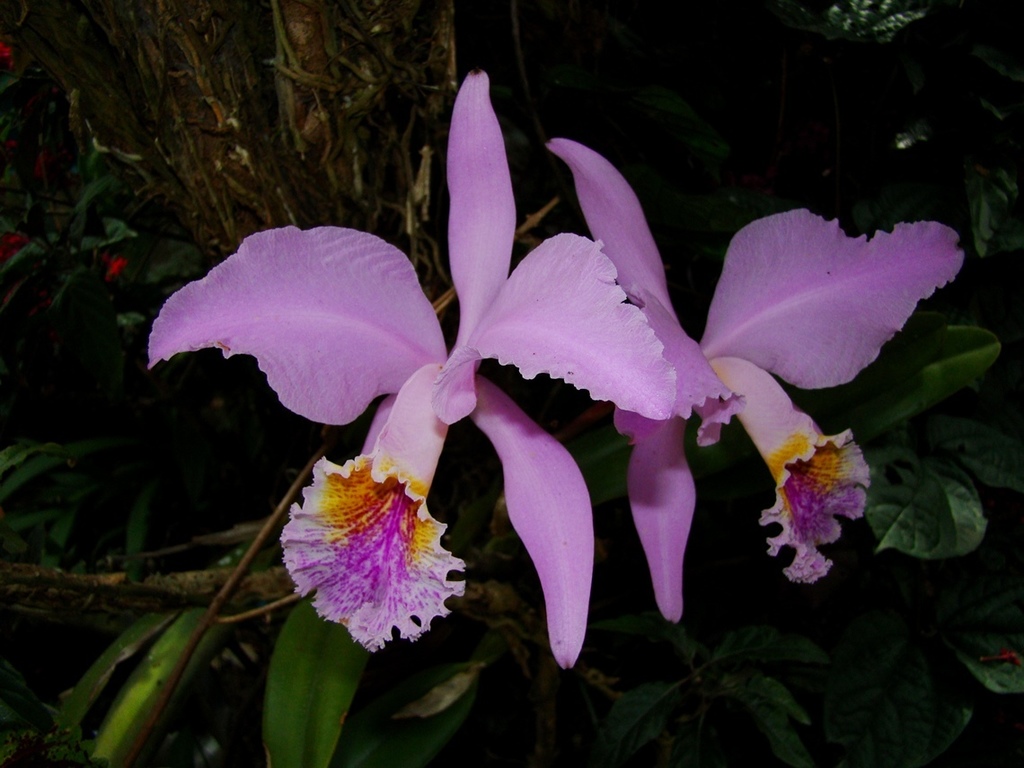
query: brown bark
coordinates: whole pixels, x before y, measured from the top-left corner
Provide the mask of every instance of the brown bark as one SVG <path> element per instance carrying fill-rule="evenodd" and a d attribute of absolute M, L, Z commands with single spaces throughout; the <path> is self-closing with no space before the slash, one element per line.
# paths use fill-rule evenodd
<path fill-rule="evenodd" d="M 96 574 L 74 574 L 29 564 L 0 563 L 0 608 L 28 611 L 66 621 L 85 615 L 130 611 L 138 613 L 171 610 L 208 604 L 231 573 L 230 569 L 218 569 L 184 572 L 152 576 L 140 583 L 130 582 L 124 573 Z M 276 567 L 246 576 L 235 595 L 233 606 L 236 610 L 255 601 L 269 602 L 291 594 L 295 588 L 283 567 Z"/>
<path fill-rule="evenodd" d="M 71 105 L 72 127 L 81 143 L 90 142 L 121 170 L 142 199 L 154 198 L 173 209 L 202 246 L 214 254 L 231 252 L 244 235 L 270 226 L 336 224 L 417 237 L 415 157 L 429 163 L 439 117 L 443 118 L 454 92 L 452 0 L 241 0 L 9 0 L 0 4 L 0 32 L 22 52 L 30 54 L 65 88 Z"/>

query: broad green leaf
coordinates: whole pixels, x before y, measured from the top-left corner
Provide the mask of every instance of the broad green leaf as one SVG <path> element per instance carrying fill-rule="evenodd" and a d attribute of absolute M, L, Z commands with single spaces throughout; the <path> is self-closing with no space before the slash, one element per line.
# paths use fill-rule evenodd
<path fill-rule="evenodd" d="M 811 719 L 785 686 L 777 680 L 756 673 L 739 685 L 727 689 L 725 694 L 739 702 L 754 720 L 757 727 L 768 739 L 773 754 L 783 762 L 795 768 L 814 768 L 814 762 L 790 721 L 793 719 L 808 725 Z"/>
<path fill-rule="evenodd" d="M 1024 653 L 1024 578 L 994 574 L 980 577 L 961 578 L 938 593 L 937 614 L 943 639 L 956 653 L 961 662 L 986 688 L 997 693 L 1024 693 L 1024 668 L 1021 664 Z"/>
<path fill-rule="evenodd" d="M 865 515 L 879 543 L 878 551 L 891 548 L 920 559 L 939 559 L 963 555 L 974 550 L 981 543 L 987 524 L 977 492 L 969 476 L 949 461 L 929 457 L 920 460 L 910 449 L 890 448 L 868 453 L 871 476 Z"/>
<path fill-rule="evenodd" d="M 974 45 L 971 50 L 971 55 L 977 57 L 1001 75 L 1017 82 L 1024 83 L 1024 64 L 1015 56 L 1001 49 L 986 45 Z"/>
<path fill-rule="evenodd" d="M 951 455 L 983 484 L 992 487 L 1007 488 L 1024 493 L 1024 444 L 992 427 L 976 420 L 942 415 L 936 415 L 929 420 L 927 428 L 929 442 L 934 450 L 946 452 Z"/>
<path fill-rule="evenodd" d="M 591 623 L 588 628 L 642 637 L 652 641 L 662 641 L 669 642 L 686 662 L 692 664 L 696 657 L 707 657 L 707 650 L 690 636 L 681 624 L 668 622 L 659 614 L 651 612 L 637 615 L 627 615 Z"/>
<path fill-rule="evenodd" d="M 94 662 L 63 701 L 57 717 L 58 724 L 65 727 L 76 726 L 80 724 L 92 705 L 101 694 L 118 665 L 136 654 L 141 648 L 147 644 L 172 621 L 173 616 L 164 614 L 148 614 L 141 617 L 125 630 L 121 634 Z"/>
<path fill-rule="evenodd" d="M 674 735 L 674 742 L 669 764 L 669 768 L 728 768 L 728 763 L 715 729 L 708 725 L 704 717 L 683 724 Z"/>
<path fill-rule="evenodd" d="M 981 376 L 999 356 L 1000 343 L 993 334 L 983 329 L 969 326 L 949 326 L 944 334 L 941 347 L 931 360 L 914 373 L 902 379 L 893 380 L 889 389 L 849 410 L 845 415 L 845 425 L 852 429 L 859 442 L 865 442 L 894 426 L 932 407 Z"/>
<path fill-rule="evenodd" d="M 833 663 L 825 698 L 825 735 L 829 741 L 841 744 L 846 748 L 846 767 L 851 768 L 913 768 L 924 765 L 946 750 L 970 720 L 972 708 L 937 680 L 923 652 L 914 642 L 904 621 L 892 612 L 873 612 L 856 619 L 847 629 L 833 655 Z"/>
<path fill-rule="evenodd" d="M 436 714 L 425 717 L 395 717 L 408 705 L 421 700 L 438 687 L 479 665 L 464 663 L 444 665 L 427 669 L 409 678 L 350 717 L 347 721 L 330 765 L 334 768 L 375 768 L 382 765 L 391 768 L 418 768 L 427 765 L 455 734 L 468 715 L 474 701 L 478 682 L 474 680 L 465 693 Z"/>
<path fill-rule="evenodd" d="M 819 33 L 829 39 L 843 39 L 858 42 L 888 43 L 892 41 L 899 32 L 915 21 L 944 6 L 956 5 L 957 0 L 838 0 L 822 11 L 813 10 L 800 0 L 770 0 L 768 7 L 786 24 L 796 28 Z"/>
<path fill-rule="evenodd" d="M 719 662 L 755 661 L 764 662 L 787 661 L 816 664 L 829 664 L 829 655 L 813 642 L 803 636 L 792 634 L 784 634 L 772 625 L 746 627 L 726 633 L 717 647 L 713 649 L 712 661 Z"/>
<path fill-rule="evenodd" d="M 182 612 L 149 648 L 118 693 L 98 731 L 95 740 L 94 757 L 108 759 L 111 765 L 122 765 L 162 691 L 169 674 L 175 665 L 193 631 L 198 626 L 205 609 L 197 608 Z M 221 648 L 231 630 L 228 625 L 216 625 L 208 630 L 188 663 L 184 673 L 158 726 L 150 735 L 149 746 L 158 743 L 163 730 L 176 709 L 190 693 L 190 684 Z M 140 757 L 139 764 L 146 764 Z"/>
<path fill-rule="evenodd" d="M 660 681 L 643 684 L 627 692 L 615 702 L 606 717 L 599 726 L 590 757 L 589 765 L 593 768 L 613 768 L 622 764 L 640 748 L 654 739 L 665 729 L 670 717 L 682 698 L 678 683 Z"/>
<path fill-rule="evenodd" d="M 1017 173 L 1012 164 L 986 166 L 977 161 L 969 159 L 966 165 L 966 189 L 971 216 L 974 247 L 979 256 L 985 257 L 1014 247 L 1001 242 L 999 236 L 1002 229 L 1009 223 L 1018 194 Z"/>
<path fill-rule="evenodd" d="M 270 766 L 304 766 L 320 768 L 329 764 L 369 655 L 350 635 L 343 625 L 321 619 L 308 602 L 302 602 L 292 610 L 279 635 L 270 661 L 263 710 L 263 738 Z"/>
<path fill-rule="evenodd" d="M 115 396 L 121 392 L 124 361 L 114 308 L 102 280 L 91 270 L 80 267 L 71 273 L 56 294 L 49 312 L 63 342 L 108 395 Z"/>
<path fill-rule="evenodd" d="M 28 686 L 20 673 L 5 659 L 0 656 L 0 733 L 12 730 L 19 730 L 29 727 L 42 731 L 49 729 L 53 723 L 50 713 Z"/>

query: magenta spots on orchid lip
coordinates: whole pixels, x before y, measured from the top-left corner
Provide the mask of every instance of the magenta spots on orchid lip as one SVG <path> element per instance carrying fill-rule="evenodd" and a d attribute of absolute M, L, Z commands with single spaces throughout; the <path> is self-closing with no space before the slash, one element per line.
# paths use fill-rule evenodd
<path fill-rule="evenodd" d="M 323 459 L 315 467 L 313 484 L 304 491 L 303 505 L 293 505 L 290 521 L 282 533 L 285 563 L 301 595 L 317 590 L 313 605 L 322 617 L 345 624 L 355 640 L 371 650 L 382 648 L 397 628 L 401 637 L 413 640 L 428 629 L 432 618 L 450 613 L 444 602 L 449 597 L 463 594 L 465 582 L 448 580 L 449 571 L 461 571 L 465 564 L 442 548 L 439 540 L 446 527 L 429 516 L 422 496 L 410 491 L 407 483 L 393 473 L 375 479 L 374 456 L 360 456 L 340 466 Z"/>
<path fill-rule="evenodd" d="M 869 483 L 869 470 L 859 447 L 852 440 L 849 431 L 836 436 L 820 438 L 808 459 L 797 458 L 787 463 L 778 483 L 776 505 L 762 514 L 761 525 L 777 523 L 783 528 L 779 534 L 769 539 L 769 554 L 775 556 L 783 546 L 793 547 L 796 553 L 793 562 L 783 571 L 791 581 L 802 583 L 813 582 L 824 576 L 833 563 L 818 550 L 818 546 L 836 541 L 842 531 L 837 517 L 856 519 L 863 515 L 866 498 L 865 489 Z"/>

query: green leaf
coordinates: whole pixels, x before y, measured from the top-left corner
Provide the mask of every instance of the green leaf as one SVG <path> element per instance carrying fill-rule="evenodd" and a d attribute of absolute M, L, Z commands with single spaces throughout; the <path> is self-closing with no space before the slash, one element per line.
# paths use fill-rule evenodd
<path fill-rule="evenodd" d="M 1018 243 L 1007 243 L 1000 240 L 1000 232 L 1010 223 L 1012 212 L 1018 196 L 1017 175 L 1016 168 L 1011 164 L 987 166 L 978 161 L 969 159 L 966 164 L 966 189 L 971 217 L 975 250 L 982 257 L 1022 246 Z"/>
<path fill-rule="evenodd" d="M 976 420 L 942 415 L 930 418 L 927 427 L 929 441 L 934 450 L 949 453 L 984 485 L 1024 492 L 1024 443 Z"/>
<path fill-rule="evenodd" d="M 900 368 L 871 373 L 876 384 L 884 378 L 889 385 L 874 396 L 860 403 L 841 416 L 834 416 L 824 420 L 830 425 L 839 422 L 852 429 L 858 441 L 865 442 L 906 420 L 932 407 L 981 376 L 998 357 L 1000 350 L 999 340 L 987 330 L 969 326 L 948 326 L 940 336 L 941 344 L 927 362 L 911 374 L 897 378 L 893 376 Z M 858 385 L 856 380 L 844 387 Z M 818 397 L 827 397 L 824 391 Z M 806 398 L 800 398 L 799 402 L 804 403 Z"/>
<path fill-rule="evenodd" d="M 909 629 L 899 616 L 886 612 L 874 612 L 860 617 L 849 626 L 836 649 L 825 699 L 825 735 L 829 741 L 842 744 L 847 752 L 845 764 L 849 768 L 913 768 L 924 765 L 946 750 L 970 720 L 972 708 L 937 680 L 923 652 L 912 640 Z"/>
<path fill-rule="evenodd" d="M 940 592 L 937 603 L 937 614 L 943 639 L 976 679 L 988 689 L 997 693 L 1024 693 L 1024 666 L 1020 666 L 1024 651 L 1024 578 L 994 575 L 959 579 Z"/>
<path fill-rule="evenodd" d="M 822 12 L 812 11 L 800 0 L 770 0 L 767 7 L 786 24 L 793 27 L 822 34 L 829 39 L 842 39 L 860 42 L 888 43 L 892 41 L 897 34 L 913 22 L 946 5 L 954 5 L 958 0 L 838 0 Z"/>
<path fill-rule="evenodd" d="M 50 310 L 56 328 L 62 340 L 108 395 L 115 396 L 121 392 L 124 361 L 117 325 L 116 314 L 104 284 L 98 276 L 84 267 L 79 267 L 71 273 L 56 294 Z"/>
<path fill-rule="evenodd" d="M 35 455 L 21 461 L 21 465 L 16 467 L 0 484 L 0 504 L 18 490 L 33 480 L 58 467 L 73 466 L 82 459 L 95 453 L 111 449 L 139 445 L 133 438 L 98 438 L 73 442 L 60 446 L 48 443 L 45 450 L 41 450 Z"/>
<path fill-rule="evenodd" d="M 57 718 L 58 724 L 65 727 L 79 726 L 90 708 L 103 691 L 118 665 L 135 655 L 139 650 L 147 644 L 172 621 L 173 616 L 164 614 L 148 614 L 141 617 L 130 626 L 98 657 L 63 701 Z"/>
<path fill-rule="evenodd" d="M 889 448 L 870 453 L 871 479 L 865 513 L 868 522 L 879 541 L 878 551 L 891 548 L 920 559 L 939 559 L 963 555 L 976 549 L 982 541 L 987 524 L 977 492 L 968 475 L 947 460 L 928 457 L 920 460 L 913 451 L 903 448 Z"/>
<path fill-rule="evenodd" d="M 0 453 L 0 479 L 8 472 L 17 467 L 34 454 L 40 453 L 55 454 L 63 457 L 63 449 L 56 443 L 17 443 L 4 448 Z"/>
<path fill-rule="evenodd" d="M 44 733 L 40 733 L 32 731 L 10 732 L 0 745 L 0 765 L 21 768 L 32 768 L 36 766 L 51 768 L 70 768 L 74 766 L 92 766 L 96 768 L 105 768 L 109 765 L 104 761 L 95 761 L 91 759 L 85 746 L 81 741 L 79 729 L 67 730 L 52 729 Z"/>
<path fill-rule="evenodd" d="M 633 94 L 630 104 L 687 147 L 693 154 L 711 173 L 716 174 L 719 167 L 729 154 L 729 146 L 722 136 L 693 109 L 678 93 L 662 86 L 650 85 L 642 88 Z"/>
<path fill-rule="evenodd" d="M 165 686 L 167 677 L 179 659 L 192 633 L 200 621 L 205 609 L 197 608 L 182 612 L 152 645 L 119 691 L 97 733 L 95 740 L 94 757 L 108 759 L 111 765 L 122 765 Z M 198 647 L 193 654 L 160 722 L 150 735 L 147 749 L 158 743 L 167 724 L 176 710 L 190 693 L 190 684 L 221 648 L 231 630 L 228 625 L 216 625 L 208 629 Z M 140 756 L 138 764 L 147 764 Z"/>
<path fill-rule="evenodd" d="M 971 50 L 971 55 L 977 57 L 1001 75 L 1014 81 L 1024 83 L 1024 66 L 1019 59 L 1006 51 L 985 45 L 974 45 Z"/>
<path fill-rule="evenodd" d="M 684 193 L 650 165 L 632 165 L 621 168 L 642 203 L 646 218 L 653 227 L 660 227 L 689 232 L 733 234 L 755 219 L 799 207 L 799 203 L 742 188 L 722 188 L 711 194 L 697 195 Z"/>
<path fill-rule="evenodd" d="M 789 661 L 816 664 L 829 664 L 829 655 L 813 642 L 803 636 L 792 634 L 784 634 L 775 627 L 764 625 L 746 627 L 726 633 L 717 647 L 713 650 L 712 661 L 719 662 L 755 661 L 764 662 Z"/>
<path fill-rule="evenodd" d="M 899 183 L 882 187 L 875 197 L 858 201 L 853 207 L 852 214 L 857 229 L 863 233 L 875 232 L 879 230 L 889 232 L 900 222 L 934 220 L 950 223 L 963 223 L 962 200 L 948 186 L 920 183 Z"/>
<path fill-rule="evenodd" d="M 704 718 L 685 723 L 676 734 L 668 768 L 728 768 L 728 763 L 717 734 L 714 729 L 707 724 Z"/>
<path fill-rule="evenodd" d="M 738 686 L 727 688 L 726 694 L 740 703 L 753 718 L 758 729 L 767 737 L 773 754 L 783 762 L 795 768 L 814 768 L 814 762 L 792 725 L 791 718 L 807 725 L 811 719 L 785 686 L 775 679 L 756 673 Z"/>
<path fill-rule="evenodd" d="M 331 768 L 375 768 L 382 765 L 391 768 L 417 768 L 427 765 L 455 734 L 468 715 L 475 698 L 478 681 L 474 679 L 465 693 L 436 714 L 424 717 L 394 717 L 412 702 L 420 701 L 438 687 L 480 665 L 471 663 L 443 665 L 427 669 L 409 678 L 348 718 L 331 763 Z"/>
<path fill-rule="evenodd" d="M 707 656 L 707 650 L 691 637 L 681 624 L 669 622 L 657 613 L 652 612 L 636 615 L 627 615 L 591 623 L 589 629 L 602 630 L 642 637 L 652 641 L 662 641 L 669 642 L 686 662 L 692 664 L 695 658 Z"/>
<path fill-rule="evenodd" d="M 270 766 L 308 766 L 314 768 L 329 765 L 340 733 L 369 655 L 350 635 L 343 625 L 321 619 L 308 602 L 302 602 L 292 610 L 276 642 L 268 673 L 263 712 L 263 738 Z"/>
<path fill-rule="evenodd" d="M 622 764 L 640 748 L 657 737 L 665 728 L 674 710 L 682 698 L 678 683 L 659 681 L 644 684 L 627 692 L 616 701 L 600 726 L 592 750 L 589 765 L 593 768 L 613 768 Z"/>
<path fill-rule="evenodd" d="M 631 449 L 628 443 L 628 439 L 617 432 L 612 424 L 591 431 L 568 442 L 566 446 L 580 468 L 590 493 L 591 503 L 595 505 L 617 498 L 625 497 L 627 493 L 626 484 L 626 472 Z"/>
<path fill-rule="evenodd" d="M 52 726 L 53 721 L 49 712 L 27 685 L 21 674 L 5 659 L 0 656 L 0 733 L 15 729 L 20 730 L 29 726 L 43 732 Z"/>

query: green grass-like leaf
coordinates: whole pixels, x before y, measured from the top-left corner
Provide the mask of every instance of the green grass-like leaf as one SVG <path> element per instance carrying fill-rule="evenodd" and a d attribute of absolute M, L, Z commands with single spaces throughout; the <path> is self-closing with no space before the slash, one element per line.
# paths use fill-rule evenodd
<path fill-rule="evenodd" d="M 263 711 L 263 738 L 271 766 L 297 765 L 319 768 L 329 765 L 351 702 L 356 693 L 369 653 L 351 638 L 344 626 L 321 619 L 308 602 L 302 602 L 292 610 L 276 642 L 269 669 Z"/>

